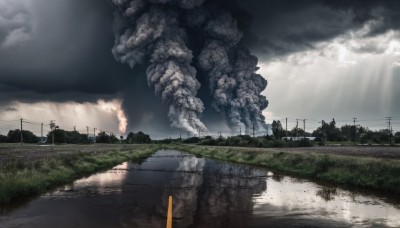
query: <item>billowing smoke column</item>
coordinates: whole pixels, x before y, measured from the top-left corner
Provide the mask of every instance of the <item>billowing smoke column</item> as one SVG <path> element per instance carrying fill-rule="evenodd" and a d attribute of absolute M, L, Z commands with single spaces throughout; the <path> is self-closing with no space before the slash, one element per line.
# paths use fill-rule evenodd
<path fill-rule="evenodd" d="M 116 36 L 115 45 L 112 51 L 117 60 L 132 67 L 138 64 L 148 63 L 147 76 L 149 85 L 154 87 L 156 94 L 161 95 L 162 101 L 170 104 L 169 116 L 173 127 L 184 129 L 194 134 L 198 131 L 207 132 L 207 129 L 200 120 L 200 116 L 204 109 L 202 101 L 196 97 L 200 84 L 196 78 L 197 71 L 192 65 L 198 66 L 202 73 L 206 73 L 209 77 L 211 93 L 213 97 L 213 105 L 215 109 L 223 114 L 228 125 L 233 129 L 244 123 L 247 131 L 251 128 L 265 130 L 265 119 L 261 112 L 269 105 L 266 98 L 259 94 L 267 87 L 267 81 L 259 75 L 255 73 L 257 69 L 257 58 L 251 55 L 249 51 L 239 45 L 243 34 L 238 28 L 236 21 L 229 12 L 221 7 L 216 0 L 112 0 L 122 14 L 116 14 L 115 32 Z M 195 32 L 202 46 L 196 63 L 192 63 L 193 53 L 188 47 L 188 31 Z"/>

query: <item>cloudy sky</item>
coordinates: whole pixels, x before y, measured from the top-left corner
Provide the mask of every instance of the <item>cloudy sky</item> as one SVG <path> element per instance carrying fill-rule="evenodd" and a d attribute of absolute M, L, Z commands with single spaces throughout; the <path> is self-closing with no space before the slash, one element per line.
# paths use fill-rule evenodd
<path fill-rule="evenodd" d="M 307 119 L 307 130 L 319 125 L 318 121 L 336 119 L 339 124 L 352 123 L 352 118 L 357 117 L 362 125 L 375 129 L 386 127 L 385 116 L 400 117 L 400 55 L 400 1 L 346 0 L 301 0 L 297 1 L 283 0 L 237 0 L 237 4 L 231 4 L 227 9 L 236 20 L 243 35 L 240 45 L 247 47 L 259 60 L 259 73 L 269 82 L 264 94 L 270 103 L 263 113 L 267 121 L 289 119 L 289 128 L 294 126 L 295 119 Z M 26 124 L 26 128 L 38 133 L 40 126 L 34 123 L 46 123 L 55 119 L 60 127 L 72 130 L 75 125 L 78 130 L 85 131 L 87 126 L 115 132 L 125 132 L 125 121 L 127 132 L 142 130 L 150 133 L 155 137 L 178 135 L 181 131 L 171 127 L 167 114 L 169 106 L 160 99 L 148 85 L 146 77 L 146 64 L 138 65 L 132 69 L 127 65 L 116 61 L 111 51 L 114 45 L 114 14 L 116 10 L 111 1 L 91 0 L 72 1 L 68 0 L 0 0 L 0 133 L 4 134 L 11 128 L 18 128 L 17 119 L 23 118 L 34 124 Z M 212 108 L 207 87 L 199 77 L 202 86 L 197 94 L 206 106 L 201 119 L 211 132 L 229 131 L 222 116 Z M 394 130 L 400 130 L 400 119 L 394 121 Z"/>

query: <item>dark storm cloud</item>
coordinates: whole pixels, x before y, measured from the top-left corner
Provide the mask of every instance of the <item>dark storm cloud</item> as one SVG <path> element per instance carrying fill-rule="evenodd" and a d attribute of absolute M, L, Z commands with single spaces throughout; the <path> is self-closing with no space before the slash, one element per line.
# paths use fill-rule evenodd
<path fill-rule="evenodd" d="M 340 0 L 336 1 L 320 0 L 301 0 L 297 1 L 283 0 L 254 0 L 252 1 L 238 0 L 239 5 L 249 12 L 252 16 L 252 26 L 245 28 L 246 33 L 244 37 L 244 41 L 259 57 L 267 59 L 287 55 L 291 53 L 314 48 L 317 43 L 330 40 L 349 31 L 360 29 L 368 22 L 375 22 L 370 24 L 370 31 L 364 36 L 372 36 L 380 34 L 392 29 L 398 29 L 400 22 L 400 1 L 390 0 L 386 1 L 370 0 Z"/>
<path fill-rule="evenodd" d="M 28 41 L 31 37 L 31 33 L 33 25 L 32 20 L 30 13 L 26 10 L 27 6 L 26 2 L 20 1 L 4 0 L 0 2 L 0 47 L 11 47 L 17 45 L 21 42 Z"/>
<path fill-rule="evenodd" d="M 120 64 L 115 61 L 110 50 L 114 43 L 113 26 L 113 16 L 114 10 L 107 1 L 90 0 L 82 1 L 56 0 L 52 1 L 42 0 L 31 1 L 27 0 L 8 0 L 9 5 L 0 5 L 0 33 L 6 34 L 11 28 L 26 28 L 32 38 L 23 42 L 14 42 L 14 46 L 0 46 L 0 106 L 8 108 L 8 103 L 16 100 L 31 103 L 42 101 L 64 102 L 68 101 L 81 102 L 92 102 L 96 103 L 98 99 L 106 99 L 123 98 L 124 106 L 132 126 L 137 126 L 149 112 L 153 117 L 152 123 L 159 124 L 159 128 L 168 128 L 168 121 L 165 121 L 159 113 L 165 113 L 168 108 L 161 106 L 159 101 L 148 88 L 144 68 L 139 68 L 132 70 L 128 67 Z M 11 20 L 6 21 L 2 18 L 17 18 L 22 16 L 32 19 L 30 23 L 19 20 L 19 25 Z M 4 35 L 0 41 L 5 41 L 6 35 Z"/>
<path fill-rule="evenodd" d="M 45 100 L 58 101 L 73 101 L 82 102 L 119 97 L 124 99 L 124 107 L 129 118 L 130 126 L 138 126 L 151 115 L 151 120 L 147 126 L 156 125 L 161 129 L 169 129 L 168 119 L 164 113 L 168 112 L 168 106 L 162 104 L 148 87 L 145 72 L 146 66 L 140 65 L 132 69 L 115 61 L 111 51 L 114 44 L 113 23 L 114 10 L 109 1 L 93 0 L 78 1 L 62 0 L 7 0 L 0 3 L 0 105 L 5 104 L 13 100 L 21 100 L 32 102 Z M 398 29 L 400 21 L 400 1 L 344 0 L 331 1 L 325 0 L 237 0 L 237 4 L 230 0 L 210 1 L 206 2 L 219 2 L 222 7 L 231 13 L 243 35 L 242 45 L 247 46 L 260 58 L 267 59 L 284 56 L 294 52 L 311 49 L 319 42 L 328 41 L 349 31 L 360 29 L 368 22 L 374 21 L 367 36 L 372 36 L 383 33 L 391 29 Z M 197 77 L 201 85 L 197 96 L 203 101 L 205 109 L 202 118 L 210 127 L 210 131 L 221 128 L 222 117 L 211 108 L 213 98 L 208 91 L 209 83 L 199 71 Z M 359 52 L 380 52 L 379 48 L 372 44 L 359 47 Z M 189 38 L 196 35 L 188 34 Z"/>
<path fill-rule="evenodd" d="M 112 28 L 112 10 L 106 1 L 89 0 L 82 2 L 59 0 L 54 1 L 36 0 L 28 4 L 20 4 L 20 11 L 24 12 L 25 17 L 31 18 L 34 29 L 30 33 L 32 39 L 25 42 L 21 42 L 11 47 L 0 47 L 0 85 L 5 88 L 0 91 L 1 100 L 20 98 L 24 95 L 13 94 L 12 91 L 20 91 L 26 94 L 30 92 L 36 97 L 47 96 L 53 100 L 71 100 L 86 101 L 91 94 L 102 96 L 119 92 L 127 70 L 114 61 L 108 47 L 112 46 L 113 41 Z M 60 93 L 77 94 L 78 96 L 65 96 Z M 16 18 L 22 13 L 15 9 Z M 88 94 L 87 96 L 81 94 Z"/>

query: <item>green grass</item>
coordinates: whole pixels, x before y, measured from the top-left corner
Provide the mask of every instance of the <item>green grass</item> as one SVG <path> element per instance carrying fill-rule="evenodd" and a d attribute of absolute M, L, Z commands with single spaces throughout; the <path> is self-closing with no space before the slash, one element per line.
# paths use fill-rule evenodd
<path fill-rule="evenodd" d="M 237 148 L 215 147 L 189 146 L 183 145 L 174 145 L 169 147 L 202 156 L 229 161 L 266 167 L 271 169 L 300 177 L 314 179 L 347 186 L 351 186 L 360 188 L 373 189 L 398 194 L 400 193 L 400 160 L 393 160 L 353 156 L 335 155 L 330 155 L 314 153 L 278 152 L 254 152 Z"/>
<path fill-rule="evenodd" d="M 69 153 L 60 153 L 54 152 L 53 156 L 29 162 L 24 161 L 17 157 L 10 156 L 9 161 L 0 167 L 0 199 L 1 205 L 6 205 L 14 201 L 37 195 L 45 192 L 57 186 L 68 183 L 81 177 L 92 174 L 99 171 L 108 169 L 125 161 L 136 161 L 145 158 L 149 156 L 160 148 L 159 146 L 151 145 L 134 148 L 128 148 L 114 149 L 110 151 L 91 153 L 85 153 L 77 150 Z"/>

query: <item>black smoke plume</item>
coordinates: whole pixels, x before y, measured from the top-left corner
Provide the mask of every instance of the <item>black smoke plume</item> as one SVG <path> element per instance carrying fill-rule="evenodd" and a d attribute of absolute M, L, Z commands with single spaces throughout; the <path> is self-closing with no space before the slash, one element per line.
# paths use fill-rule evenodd
<path fill-rule="evenodd" d="M 200 117 L 204 109 L 203 103 L 196 95 L 201 85 L 196 77 L 199 72 L 208 76 L 210 92 L 213 98 L 213 106 L 218 112 L 222 113 L 229 127 L 233 130 L 241 125 L 245 125 L 247 133 L 252 128 L 258 131 L 266 129 L 265 119 L 261 111 L 268 106 L 268 102 L 261 92 L 267 87 L 267 82 L 261 75 L 256 74 L 258 59 L 245 48 L 240 45 L 243 35 L 226 4 L 215 0 L 112 0 L 118 11 L 115 16 L 115 45 L 112 51 L 117 60 L 128 65 L 132 68 L 139 64 L 147 64 L 147 78 L 149 86 L 153 87 L 156 93 L 161 96 L 162 101 L 170 105 L 168 116 L 173 127 L 181 128 L 193 134 L 199 131 L 207 132 L 206 126 L 201 122 Z M 196 41 L 191 41 L 194 36 Z M 199 45 L 191 45 L 195 42 Z"/>

